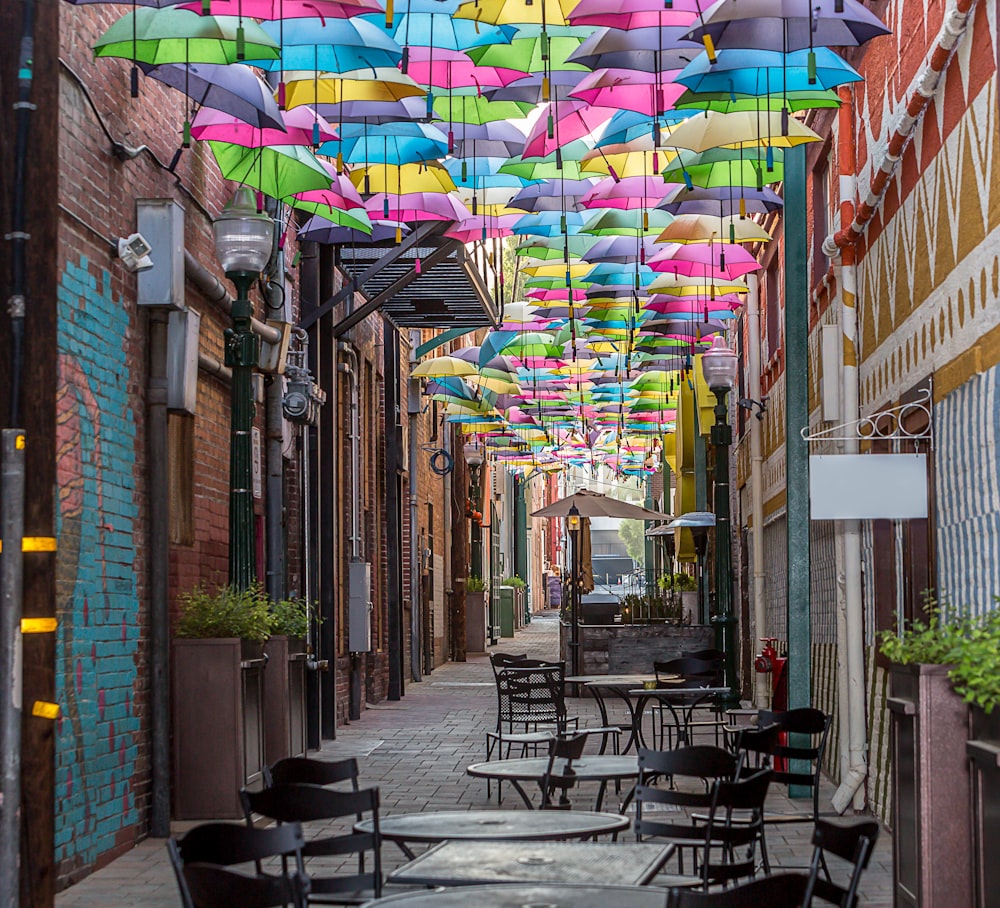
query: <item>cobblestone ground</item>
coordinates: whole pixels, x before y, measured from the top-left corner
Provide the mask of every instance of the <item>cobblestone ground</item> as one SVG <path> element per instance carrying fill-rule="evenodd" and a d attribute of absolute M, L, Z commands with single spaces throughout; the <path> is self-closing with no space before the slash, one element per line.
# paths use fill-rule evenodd
<path fill-rule="evenodd" d="M 485 782 L 467 777 L 465 767 L 484 758 L 485 732 L 495 724 L 496 700 L 492 671 L 487 656 L 472 656 L 467 663 L 450 663 L 435 670 L 420 683 L 409 684 L 402 701 L 368 706 L 361 720 L 338 730 L 337 740 L 325 743 L 320 756 L 330 758 L 354 756 L 359 759 L 363 783 L 379 785 L 384 814 L 454 808 L 483 808 L 496 805 L 496 793 L 487 801 Z M 111 864 L 57 896 L 57 908 L 124 908 L 128 906 L 175 908 L 179 901 L 163 840 L 149 839 Z M 891 906 L 892 857 L 891 838 L 884 831 L 862 883 L 861 905 Z M 541 615 L 497 649 L 528 654 L 534 657 L 554 658 L 557 651 L 558 626 L 553 613 Z M 767 835 L 773 865 L 803 867 L 811 854 L 808 825 L 772 826 Z M 595 726 L 598 716 L 590 700 L 570 700 L 570 710 Z M 791 802 L 781 791 L 773 791 L 767 804 L 777 810 L 801 809 L 802 801 Z M 402 854 L 389 842 L 383 849 L 386 872 L 403 863 Z M 503 807 L 521 806 L 515 793 L 505 787 Z M 587 787 L 574 794 L 574 803 L 589 807 Z M 613 809 L 618 796 L 610 792 L 604 809 Z M 175 824 L 177 835 L 193 824 Z M 824 794 L 827 804 L 834 787 L 830 784 Z"/>

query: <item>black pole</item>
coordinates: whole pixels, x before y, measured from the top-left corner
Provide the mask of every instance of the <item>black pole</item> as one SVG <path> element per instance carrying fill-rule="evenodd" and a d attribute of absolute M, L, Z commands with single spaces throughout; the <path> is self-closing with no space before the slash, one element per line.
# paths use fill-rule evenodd
<path fill-rule="evenodd" d="M 570 600 L 571 610 L 571 665 L 573 675 L 581 675 L 580 658 L 580 607 L 581 603 L 580 552 L 581 529 L 578 527 L 571 529 L 571 596 Z"/>

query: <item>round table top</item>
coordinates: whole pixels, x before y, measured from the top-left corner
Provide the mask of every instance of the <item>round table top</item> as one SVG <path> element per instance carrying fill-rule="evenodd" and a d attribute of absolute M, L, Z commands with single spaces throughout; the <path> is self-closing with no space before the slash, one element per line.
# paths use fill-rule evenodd
<path fill-rule="evenodd" d="M 616 908 L 662 908 L 664 901 L 664 891 L 656 887 L 610 886 L 577 886 L 569 884 L 495 884 L 489 885 L 416 891 L 387 897 L 368 903 L 371 908 L 380 908 L 384 905 L 398 905 L 402 908 L 464 908 L 471 904 L 486 908 L 583 908 L 605 908 L 612 905 Z"/>
<path fill-rule="evenodd" d="M 380 818 L 380 832 L 384 838 L 409 842 L 438 842 L 446 840 L 502 840 L 520 841 L 569 839 L 614 833 L 629 828 L 630 818 L 617 814 L 570 810 L 564 811 L 488 810 L 436 811 L 384 816 Z M 359 832 L 372 832 L 372 820 L 363 820 L 353 827 Z"/>
<path fill-rule="evenodd" d="M 572 762 L 572 768 L 578 781 L 600 781 L 638 777 L 638 763 L 635 756 L 608 755 L 594 755 L 588 754 Z M 538 757 L 503 760 L 496 760 L 474 764 L 467 767 L 467 774 L 476 777 L 530 781 L 540 781 L 547 770 L 549 757 Z M 565 765 L 565 760 L 556 760 L 554 769 L 558 774 Z"/>

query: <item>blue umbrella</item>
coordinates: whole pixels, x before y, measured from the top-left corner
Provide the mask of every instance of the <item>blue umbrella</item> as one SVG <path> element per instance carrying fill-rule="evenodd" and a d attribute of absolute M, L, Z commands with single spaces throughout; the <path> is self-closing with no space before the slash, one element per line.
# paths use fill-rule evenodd
<path fill-rule="evenodd" d="M 262 27 L 282 47 L 280 60 L 253 61 L 253 65 L 272 71 L 316 70 L 323 72 L 344 72 L 375 67 L 396 66 L 402 58 L 402 50 L 394 40 L 364 17 L 345 19 L 311 17 L 265 22 Z"/>
<path fill-rule="evenodd" d="M 510 43 L 518 29 L 509 25 L 494 26 L 477 23 L 468 19 L 452 19 L 450 13 L 440 11 L 418 10 L 413 8 L 413 4 L 408 4 L 408 12 L 393 16 L 390 27 L 386 28 L 386 16 L 377 14 L 359 17 L 369 20 L 388 34 L 401 46 L 419 46 L 461 51 L 473 47 L 499 43 Z"/>
<path fill-rule="evenodd" d="M 579 233 L 584 223 L 583 215 L 576 212 L 563 213 L 550 211 L 529 214 L 515 222 L 512 229 L 513 233 L 519 235 L 554 236 Z"/>
<path fill-rule="evenodd" d="M 686 110 L 671 111 L 659 116 L 655 120 L 646 114 L 628 110 L 621 110 L 615 114 L 602 131 L 596 147 L 623 144 L 649 136 L 655 137 L 658 132 L 664 138 L 669 125 L 686 119 L 697 111 Z"/>
<path fill-rule="evenodd" d="M 385 163 L 398 164 L 434 160 L 444 156 L 447 151 L 447 137 L 433 125 L 408 121 L 380 125 L 370 125 L 363 123 L 345 123 L 340 129 L 341 140 L 328 142 L 320 147 L 319 153 L 331 156 L 341 154 L 344 161 L 353 164 L 366 164 Z"/>
<path fill-rule="evenodd" d="M 729 49 L 718 51 L 713 64 L 706 53 L 702 52 L 673 79 L 696 92 L 729 92 L 733 94 L 750 95 L 780 94 L 784 92 L 827 89 L 843 84 L 863 80 L 857 71 L 834 52 L 824 47 L 817 47 L 814 51 L 800 50 L 785 54 L 773 51 Z M 810 63 L 810 54 L 814 55 L 814 64 Z"/>

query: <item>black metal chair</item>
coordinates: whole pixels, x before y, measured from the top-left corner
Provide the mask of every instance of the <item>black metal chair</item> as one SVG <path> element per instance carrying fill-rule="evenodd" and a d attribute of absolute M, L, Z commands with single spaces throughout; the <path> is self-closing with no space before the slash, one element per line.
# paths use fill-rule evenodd
<path fill-rule="evenodd" d="M 244 908 L 274 908 L 291 905 L 295 908 L 306 908 L 310 885 L 307 876 L 297 871 L 283 877 L 248 876 L 219 865 L 194 863 L 184 866 L 182 873 L 194 908 L 230 908 L 235 905 Z"/>
<path fill-rule="evenodd" d="M 310 784 L 283 784 L 270 787 L 258 792 L 240 791 L 249 825 L 254 813 L 276 820 L 279 824 L 335 821 L 342 818 L 364 819 L 369 816 L 373 824 L 372 832 L 349 832 L 318 836 L 307 840 L 301 850 L 311 882 L 309 904 L 356 904 L 381 897 L 383 884 L 381 858 L 381 837 L 379 823 L 379 792 L 377 787 L 362 788 L 357 791 L 341 791 Z M 316 858 L 342 857 L 357 856 L 357 871 L 324 875 L 312 870 Z M 366 857 L 371 852 L 371 870 L 366 870 Z"/>
<path fill-rule="evenodd" d="M 587 734 L 558 735 L 550 741 L 548 764 L 541 782 L 542 798 L 541 808 L 571 810 L 571 803 L 567 794 L 568 790 L 576 785 L 576 776 L 572 766 L 573 761 L 581 758 L 587 739 Z M 565 760 L 565 764 L 555 771 L 555 762 L 560 759 Z M 557 790 L 560 798 L 556 804 L 552 804 L 552 799 Z"/>
<path fill-rule="evenodd" d="M 809 908 L 816 897 L 841 908 L 854 908 L 858 903 L 858 887 L 862 873 L 867 868 L 880 831 L 879 822 L 871 819 L 860 819 L 852 821 L 835 821 L 820 819 L 816 824 L 812 841 L 814 850 L 810 868 L 809 883 L 803 905 Z M 825 856 L 828 852 L 850 863 L 851 871 L 846 884 L 838 884 L 829 879 L 820 877 L 820 869 L 825 866 Z"/>
<path fill-rule="evenodd" d="M 707 694 L 701 697 L 695 697 L 677 711 L 665 704 L 655 704 L 654 715 L 659 721 L 654 724 L 654 741 L 667 750 L 682 743 L 693 743 L 692 735 L 697 728 L 711 728 L 714 733 L 714 743 L 717 747 L 720 742 L 720 731 L 724 726 L 720 706 L 714 696 Z M 702 659 L 691 657 L 681 657 L 665 661 L 654 661 L 653 665 L 657 682 L 674 689 L 720 686 L 722 682 L 722 659 Z M 666 677 L 678 677 L 682 679 L 681 683 L 667 682 Z M 695 719 L 704 712 L 710 717 L 705 719 Z"/>
<path fill-rule="evenodd" d="M 669 891 L 665 908 L 765 908 L 801 908 L 808 878 L 799 874 L 780 874 L 755 880 L 738 886 L 711 892 L 695 891 L 682 888 L 674 888 Z"/>
<path fill-rule="evenodd" d="M 736 880 L 755 876 L 757 867 L 757 847 L 763 839 L 763 823 L 764 805 L 772 775 L 772 769 L 763 769 L 751 775 L 730 780 L 720 779 L 714 783 L 708 821 L 703 827 L 704 849 L 701 859 L 701 876 L 704 887 L 715 884 L 728 884 Z M 733 823 L 734 812 L 739 812 L 741 821 Z"/>
<path fill-rule="evenodd" d="M 261 906 L 290 904 L 300 906 L 298 899 L 302 894 L 302 852 L 304 842 L 301 824 L 297 823 L 263 829 L 227 823 L 206 823 L 193 828 L 182 837 L 168 839 L 167 848 L 185 908 L 221 908 L 235 903 L 228 900 L 216 901 L 213 894 L 217 892 L 217 881 L 224 878 L 224 874 L 214 872 L 245 864 L 253 866 L 254 875 L 232 874 L 242 880 L 259 880 L 261 885 L 246 884 L 247 891 L 254 890 L 259 898 L 265 899 Z M 270 874 L 262 868 L 265 862 L 274 859 L 278 871 Z M 266 900 L 281 895 L 278 901 Z M 289 858 L 293 866 L 289 869 Z M 234 885 L 245 885 L 237 881 Z"/>
<path fill-rule="evenodd" d="M 732 753 L 710 745 L 694 745 L 669 751 L 659 751 L 642 748 L 638 750 L 639 777 L 634 792 L 636 807 L 634 829 L 639 840 L 650 837 L 676 846 L 678 875 L 667 882 L 657 881 L 662 885 L 701 885 L 703 881 L 699 874 L 685 875 L 684 851 L 704 850 L 706 829 L 695 825 L 684 811 L 701 809 L 711 811 L 714 785 L 717 780 L 732 780 L 738 772 L 738 760 Z M 660 787 L 653 784 L 661 780 L 667 782 L 669 787 Z"/>
<path fill-rule="evenodd" d="M 352 791 L 359 790 L 359 770 L 356 758 L 347 758 L 331 761 L 318 760 L 304 757 L 291 757 L 280 760 L 269 766 L 265 766 L 263 773 L 265 787 L 287 784 L 308 784 L 326 786 L 350 781 Z"/>

